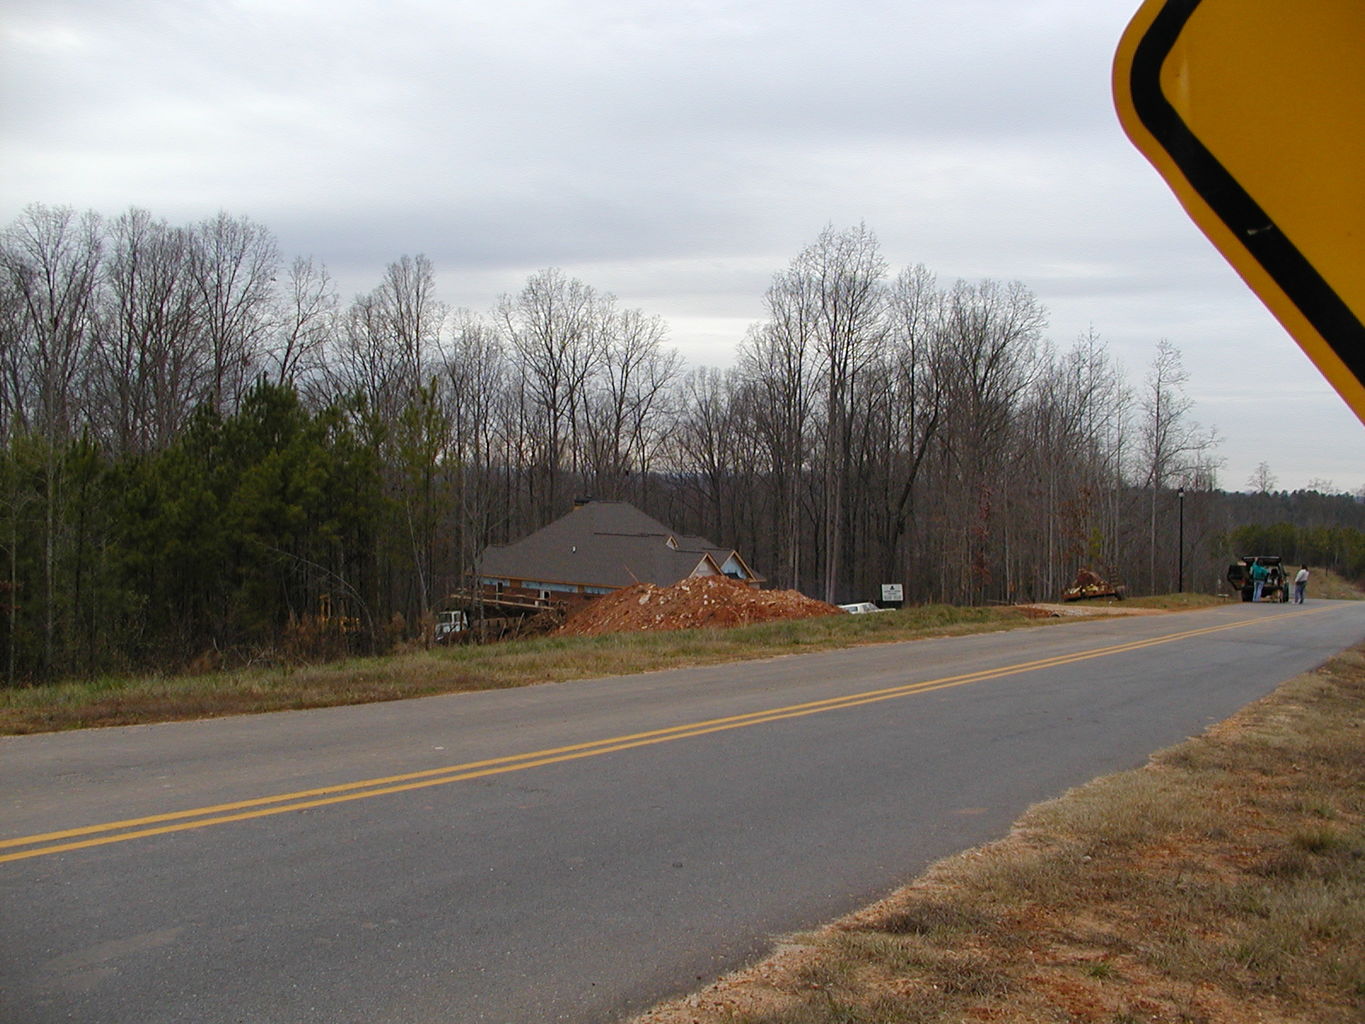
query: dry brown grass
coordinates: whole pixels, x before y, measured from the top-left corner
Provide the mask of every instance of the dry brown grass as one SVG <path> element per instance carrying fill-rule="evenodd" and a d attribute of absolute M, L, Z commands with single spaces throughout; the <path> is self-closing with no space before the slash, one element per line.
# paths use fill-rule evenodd
<path fill-rule="evenodd" d="M 1365 1015 L 1365 652 L 1365 645 L 1290 683 L 1199 738 L 1160 753 L 1143 769 L 1101 779 L 1030 811 L 1006 839 L 941 862 L 911 885 L 878 904 L 814 933 L 792 937 L 775 957 L 637 1019 L 637 1024 L 942 1024 L 1004 1020 L 1013 1024 L 1161 1024 L 1297 1022 L 1356 1024 Z"/>
<path fill-rule="evenodd" d="M 1306 591 L 1307 599 L 1365 600 L 1365 591 L 1358 585 L 1328 570 L 1322 570 L 1310 568 L 1310 580 Z"/>
<path fill-rule="evenodd" d="M 1017 628 L 1040 623 L 1022 607 L 966 608 L 932 604 L 891 613 L 778 621 L 748 626 L 582 637 L 544 637 L 478 647 L 416 649 L 385 657 L 353 658 L 318 665 L 300 665 L 282 655 L 278 663 L 243 669 L 200 670 L 192 673 L 112 677 L 0 689 L 0 735 L 158 722 L 367 703 L 743 660 L 869 644 Z M 1181 610 L 1221 601 L 1206 596 L 1172 595 L 1117 603 L 1114 612 L 1138 606 L 1148 609 Z M 1107 613 L 1100 602 L 1083 602 L 1089 612 Z"/>
<path fill-rule="evenodd" d="M 880 615 L 839 615 L 737 627 L 579 637 L 544 637 L 484 646 L 435 648 L 388 656 L 305 666 L 290 664 L 189 674 L 115 677 L 0 690 L 0 735 L 155 722 L 384 701 L 760 658 L 785 654 L 1029 626 L 1031 621 L 1014 608 L 962 608 L 928 605 Z"/>

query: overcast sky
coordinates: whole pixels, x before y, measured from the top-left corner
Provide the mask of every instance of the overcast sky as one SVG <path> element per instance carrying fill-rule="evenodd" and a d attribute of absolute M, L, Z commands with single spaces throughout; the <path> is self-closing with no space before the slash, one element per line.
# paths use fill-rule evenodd
<path fill-rule="evenodd" d="M 760 318 L 767 282 L 826 226 L 869 225 L 893 268 L 923 262 L 947 285 L 959 278 L 1023 281 L 1050 311 L 1050 340 L 1064 348 L 1093 326 L 1138 385 L 1162 337 L 1182 351 L 1196 420 L 1222 434 L 1220 485 L 1238 491 L 1263 461 L 1284 489 L 1329 480 L 1339 491 L 1365 488 L 1365 428 L 1185 215 L 1163 182 L 1121 133 L 1108 85 L 1114 50 L 1140 0 L 823 0 L 482 0 L 297 0 L 0 0 L 0 222 L 9 223 L 31 202 L 118 214 L 134 205 L 179 224 L 227 211 L 271 228 L 287 258 L 311 254 L 326 263 L 346 300 L 377 285 L 385 266 L 404 253 L 432 259 L 443 301 L 481 311 L 549 265 L 669 322 L 671 342 L 692 365 L 729 365 L 747 326 Z"/>

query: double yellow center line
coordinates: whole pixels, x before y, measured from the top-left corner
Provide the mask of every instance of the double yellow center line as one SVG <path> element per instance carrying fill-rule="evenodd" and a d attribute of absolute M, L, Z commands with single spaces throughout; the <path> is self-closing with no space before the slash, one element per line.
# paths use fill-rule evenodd
<path fill-rule="evenodd" d="M 886 688 L 527 753 L 335 785 L 4 840 L 0 840 L 0 856 L 3 863 L 188 830 L 193 830 L 460 782 L 613 753 L 703 735 L 850 708 L 1115 655 L 1268 621 L 1259 617 L 1010 665 Z"/>

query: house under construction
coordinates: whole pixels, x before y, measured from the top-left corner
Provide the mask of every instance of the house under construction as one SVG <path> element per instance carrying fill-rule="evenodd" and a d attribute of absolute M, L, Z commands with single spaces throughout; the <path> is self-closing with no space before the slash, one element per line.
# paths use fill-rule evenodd
<path fill-rule="evenodd" d="M 729 576 L 757 589 L 763 581 L 735 549 L 721 547 L 702 537 L 679 534 L 630 504 L 617 501 L 578 500 L 571 512 L 519 541 L 485 550 L 476 571 L 475 585 L 451 597 L 450 606 L 465 615 L 463 619 L 447 617 L 447 622 L 522 617 L 563 610 L 583 601 L 641 582 L 665 587 L 690 577 Z"/>

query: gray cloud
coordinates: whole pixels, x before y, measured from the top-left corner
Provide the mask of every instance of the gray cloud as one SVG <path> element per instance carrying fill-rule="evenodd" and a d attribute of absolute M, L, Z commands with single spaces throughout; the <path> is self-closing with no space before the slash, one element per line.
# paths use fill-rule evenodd
<path fill-rule="evenodd" d="M 923 262 L 942 277 L 1021 279 L 1052 312 L 1052 337 L 1063 346 L 1093 324 L 1138 380 L 1158 338 L 1167 337 L 1184 352 L 1200 420 L 1219 423 L 1234 488 L 1264 459 L 1288 486 L 1327 476 L 1345 488 L 1364 484 L 1365 430 L 1181 212 L 1170 193 L 1120 133 L 1109 96 L 1110 60 L 1138 0 L 1006 0 L 821 2 L 584 0 L 329 2 L 87 0 L 9 0 L 0 33 L 7 58 L 0 70 L 0 218 L 36 201 L 116 213 L 134 204 L 176 221 L 227 210 L 268 224 L 286 251 L 323 258 L 348 294 L 374 286 L 386 263 L 405 253 L 427 253 L 449 302 L 484 309 L 537 268 L 554 265 L 670 320 L 674 342 L 692 362 L 727 362 L 746 324 L 759 316 L 766 281 L 827 223 L 871 225 L 894 265 Z M 1265 392 L 1238 382 L 1271 376 L 1283 417 L 1265 416 Z"/>

